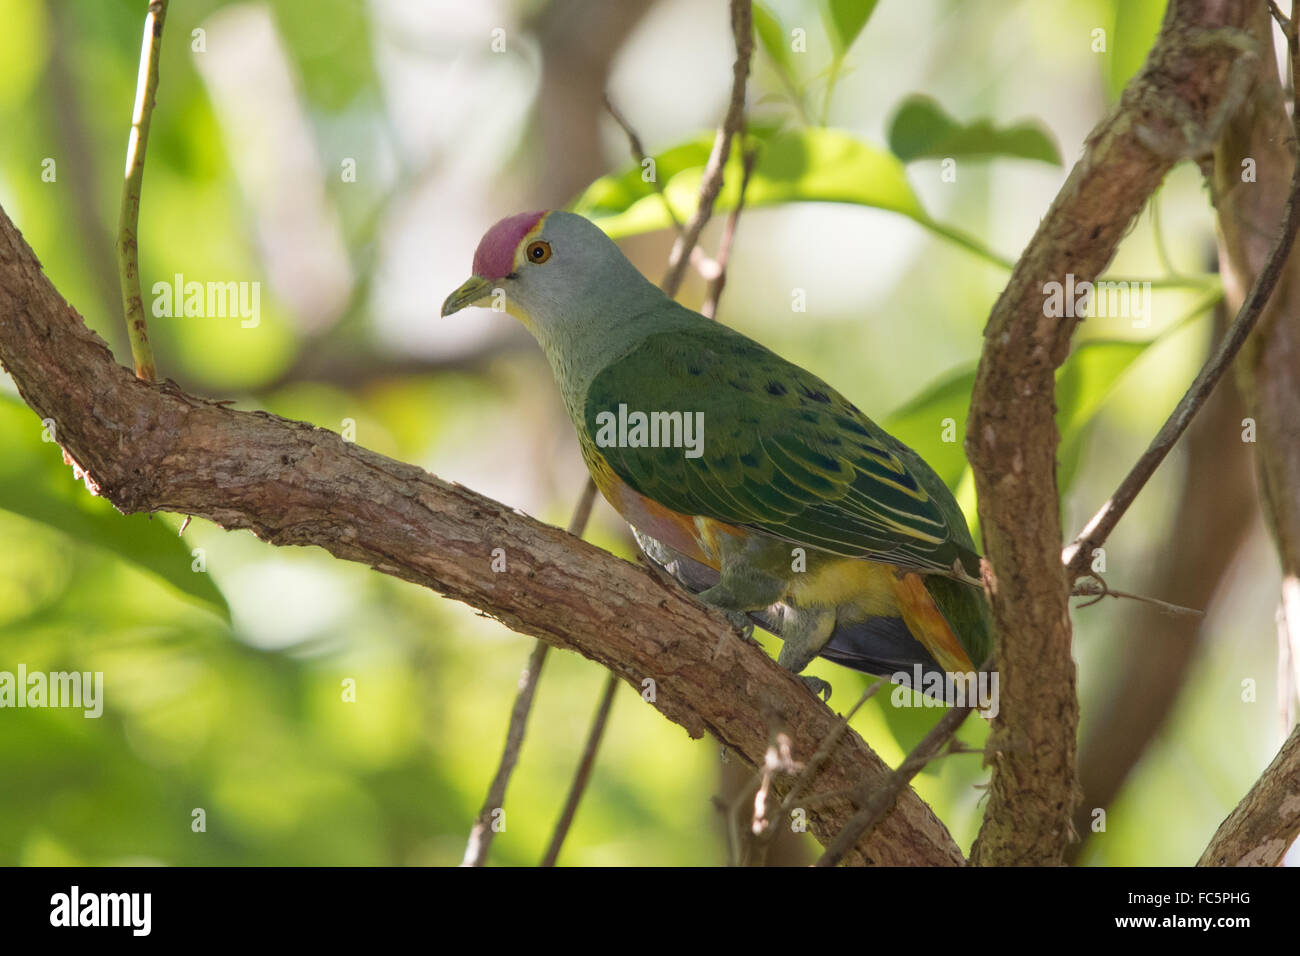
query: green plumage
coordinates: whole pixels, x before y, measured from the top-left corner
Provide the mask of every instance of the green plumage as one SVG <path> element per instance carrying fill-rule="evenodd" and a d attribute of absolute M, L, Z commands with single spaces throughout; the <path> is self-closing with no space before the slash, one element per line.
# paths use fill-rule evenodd
<path fill-rule="evenodd" d="M 597 434 L 596 415 L 625 404 L 634 409 L 702 412 L 705 428 L 702 457 L 687 458 L 680 448 L 608 447 L 600 451 L 618 476 L 636 491 L 680 513 L 704 516 L 844 556 L 865 557 L 923 571 L 952 573 L 956 561 L 967 573 L 978 574 L 978 564 L 965 521 L 945 484 L 915 453 L 891 437 L 825 382 L 740 334 L 696 316 L 699 326 L 653 334 L 595 376 L 587 390 L 585 414 L 588 437 Z M 664 308 L 693 314 L 665 300 Z"/>

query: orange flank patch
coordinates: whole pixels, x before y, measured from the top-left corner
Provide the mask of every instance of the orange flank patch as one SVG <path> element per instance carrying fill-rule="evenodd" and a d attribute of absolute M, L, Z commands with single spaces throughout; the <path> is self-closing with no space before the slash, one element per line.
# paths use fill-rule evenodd
<path fill-rule="evenodd" d="M 744 531 L 728 524 L 707 518 L 690 516 L 672 510 L 634 490 L 616 475 L 599 451 L 584 445 L 584 457 L 597 487 L 601 494 L 624 519 L 645 534 L 683 554 L 714 569 L 719 567 L 717 538 L 721 534 L 745 535 Z"/>
<path fill-rule="evenodd" d="M 926 588 L 923 577 L 915 573 L 905 573 L 895 579 L 894 588 L 898 605 L 907 628 L 926 648 L 944 671 L 967 673 L 975 670 L 967 654 Z"/>

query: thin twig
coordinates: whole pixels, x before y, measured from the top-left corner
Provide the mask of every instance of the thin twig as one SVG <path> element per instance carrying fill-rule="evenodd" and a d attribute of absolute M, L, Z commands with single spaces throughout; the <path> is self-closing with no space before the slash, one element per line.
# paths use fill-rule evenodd
<path fill-rule="evenodd" d="M 625 116 L 615 106 L 606 92 L 603 97 L 604 105 L 611 116 L 625 133 L 634 160 L 644 171 L 644 164 L 649 157 L 644 148 L 641 139 Z M 658 175 L 657 165 L 654 174 L 650 181 L 661 200 L 677 234 L 682 235 L 683 227 L 667 197 L 664 187 Z"/>
<path fill-rule="evenodd" d="M 503 807 L 507 787 L 518 759 L 541 672 L 550 645 L 539 640 L 532 651 L 527 664 L 521 676 L 507 731 L 506 745 L 488 793 L 472 827 L 461 866 L 475 867 L 484 865 L 495 831 L 493 825 L 497 811 Z M 568 526 L 568 532 L 576 536 L 581 535 L 589 518 L 594 501 L 595 489 L 594 483 L 589 477 Z"/>
<path fill-rule="evenodd" d="M 1089 571 L 1084 573 L 1089 576 L 1088 580 L 1076 581 L 1070 596 L 1081 596 L 1091 598 L 1077 607 L 1085 607 L 1092 606 L 1107 597 L 1128 599 L 1151 605 L 1169 615 L 1199 617 L 1204 616 L 1205 611 L 1171 603 L 1147 596 L 1113 589 L 1097 574 Z"/>
<path fill-rule="evenodd" d="M 850 819 L 816 863 L 818 867 L 834 866 L 861 840 L 868 836 L 893 807 L 898 798 L 918 772 L 940 753 L 974 708 L 970 707 L 955 707 L 947 712 L 916 747 L 879 787 L 873 790 L 862 809 Z"/>
<path fill-rule="evenodd" d="M 496 828 L 497 814 L 502 811 L 506 789 L 518 759 L 542 667 L 550 646 L 538 640 L 531 653 L 528 662 L 519 680 L 519 685 L 508 726 L 505 748 L 484 802 L 473 824 L 461 865 L 471 867 L 484 865 Z"/>
<path fill-rule="evenodd" d="M 822 740 L 810 761 L 797 770 L 798 775 L 775 813 L 770 816 L 755 803 L 747 853 L 751 865 L 763 865 L 770 845 L 777 832 L 776 820 L 787 820 L 807 787 L 838 744 L 858 710 L 888 682 L 879 679 L 864 691 L 857 702 Z M 766 764 L 762 773 L 762 787 L 768 786 L 770 773 Z"/>
<path fill-rule="evenodd" d="M 117 244 L 118 265 L 124 312 L 136 376 L 150 383 L 157 380 L 156 367 L 148 335 L 139 273 L 138 250 L 138 219 L 145 159 L 150 122 L 156 99 L 161 41 L 168 0 L 151 0 L 145 22 L 136 95 L 127 150 Z"/>
<path fill-rule="evenodd" d="M 1233 361 L 1258 321 L 1277 283 L 1293 244 L 1300 221 L 1300 165 L 1299 160 L 1294 167 L 1280 230 L 1259 273 L 1237 315 L 1216 349 L 1158 433 L 1115 491 L 1062 554 L 1071 581 L 1085 574 L 1094 549 L 1103 544 L 1162 461 L 1181 436 Z M 1295 20 L 1282 18 L 1293 70 L 1300 59 L 1300 51 Z M 1300 96 L 1296 96 L 1293 117 L 1294 134 L 1300 142 Z M 1282 17 L 1274 5 L 1274 17 Z"/>
<path fill-rule="evenodd" d="M 792 786 L 782 803 L 780 814 L 787 817 L 807 787 L 831 754 L 848 728 L 850 721 L 863 706 L 878 692 L 890 682 L 880 679 L 865 690 L 856 703 L 844 716 L 832 732 L 827 735 Z"/>
<path fill-rule="evenodd" d="M 743 157 L 742 176 L 737 203 L 726 220 L 720 240 L 716 261 L 717 272 L 710 285 L 708 293 L 700 311 L 705 316 L 711 319 L 715 318 L 720 298 L 725 287 L 727 270 L 739 218 L 743 210 L 746 191 L 758 156 L 757 147 L 750 147 L 745 150 Z"/>
<path fill-rule="evenodd" d="M 773 726 L 759 779 L 759 784 L 754 792 L 751 807 L 751 820 L 746 837 L 740 845 L 745 865 L 753 867 L 765 866 L 770 840 L 756 839 L 760 834 L 776 832 L 769 813 L 772 802 L 772 787 L 778 774 L 790 775 L 798 772 L 799 768 L 793 759 L 790 736 L 785 726 Z"/>
<path fill-rule="evenodd" d="M 670 297 L 675 296 L 683 280 L 690 255 L 711 215 L 718 195 L 722 188 L 726 163 L 729 157 L 733 138 L 743 127 L 746 87 L 753 47 L 752 0 L 731 0 L 730 6 L 732 27 L 737 53 L 733 69 L 733 80 L 730 101 L 723 125 L 719 128 L 704 172 L 697 208 L 685 226 L 682 235 L 677 238 L 670 254 L 668 269 L 660 286 Z"/>
<path fill-rule="evenodd" d="M 564 841 L 572 824 L 579 803 L 589 780 L 608 719 L 619 680 L 615 673 L 609 672 L 604 692 L 593 721 L 575 777 L 541 866 L 550 867 L 555 865 Z"/>

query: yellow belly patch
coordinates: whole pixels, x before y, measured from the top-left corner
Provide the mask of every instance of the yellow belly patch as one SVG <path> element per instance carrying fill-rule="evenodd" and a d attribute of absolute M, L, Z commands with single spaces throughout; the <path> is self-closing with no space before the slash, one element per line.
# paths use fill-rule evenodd
<path fill-rule="evenodd" d="M 797 575 L 791 580 L 789 594 L 797 604 L 805 606 L 818 605 L 823 606 L 852 607 L 863 619 L 875 616 L 900 616 L 895 594 L 893 569 L 888 566 L 865 560 L 832 556 L 813 555 L 809 559 L 808 571 Z"/>

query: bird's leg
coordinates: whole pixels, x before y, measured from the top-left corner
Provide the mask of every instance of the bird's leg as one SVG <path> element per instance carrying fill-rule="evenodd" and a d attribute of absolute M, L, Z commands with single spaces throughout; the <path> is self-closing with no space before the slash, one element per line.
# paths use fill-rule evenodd
<path fill-rule="evenodd" d="M 778 664 L 798 675 L 820 652 L 830 638 L 836 624 L 836 611 L 832 608 L 788 607 L 784 620 L 785 626 L 781 635 L 783 643 L 778 659 Z M 809 676 L 801 676 L 801 680 L 815 693 L 829 701 L 832 686 L 822 679 Z"/>
<path fill-rule="evenodd" d="M 698 593 L 697 598 L 704 603 L 723 611 L 729 621 L 747 637 L 752 632 L 753 623 L 747 616 L 748 612 L 765 609 L 780 599 L 785 589 L 784 582 L 750 569 L 744 569 L 729 577 L 725 571 L 719 583 Z"/>
<path fill-rule="evenodd" d="M 787 583 L 780 575 L 763 568 L 762 553 L 763 545 L 753 539 L 727 536 L 720 541 L 720 578 L 718 583 L 699 592 L 697 596 L 702 602 L 725 612 L 729 620 L 747 636 L 752 632 L 753 624 L 747 616 L 748 612 L 762 610 L 779 601 L 786 591 Z"/>
<path fill-rule="evenodd" d="M 720 581 L 696 595 L 703 602 L 745 619 L 747 612 L 762 610 L 786 598 L 789 587 L 788 575 L 782 573 L 788 565 L 788 550 L 784 544 L 751 536 L 720 539 Z M 820 651 L 832 634 L 836 620 L 835 608 L 794 607 L 787 599 L 780 636 L 784 643 L 777 663 L 798 675 Z M 829 699 L 831 688 L 828 682 L 815 677 L 801 676 L 801 680 L 816 694 Z"/>

